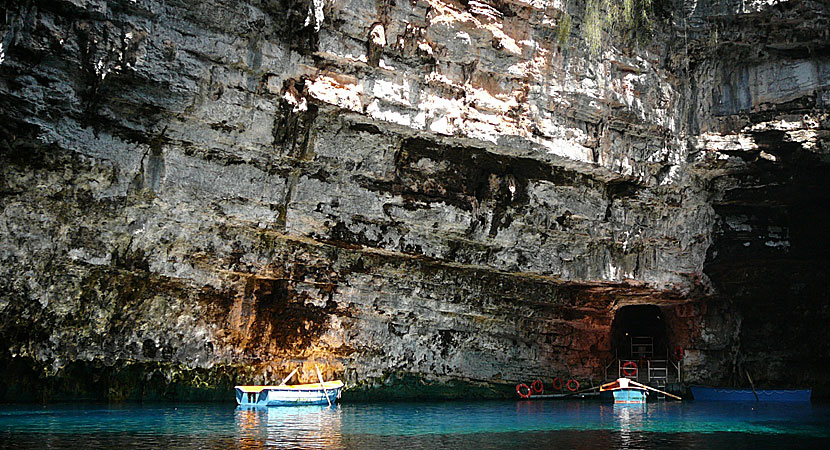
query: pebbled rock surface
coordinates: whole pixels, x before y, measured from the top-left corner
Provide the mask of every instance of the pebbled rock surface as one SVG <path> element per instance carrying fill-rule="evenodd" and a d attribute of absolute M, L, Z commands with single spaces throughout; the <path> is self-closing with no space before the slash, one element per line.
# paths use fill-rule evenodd
<path fill-rule="evenodd" d="M 505 1 L 266 0 L 258 1 L 53 0 L 7 5 L 0 49 L 0 359 L 9 382 L 0 398 L 34 390 L 46 400 L 68 393 L 96 398 L 223 398 L 234 383 L 273 383 L 299 364 L 301 381 L 315 380 L 314 364 L 347 381 L 352 397 L 497 396 L 510 392 L 517 381 L 559 376 L 599 381 L 614 353 L 610 330 L 616 310 L 625 305 L 653 304 L 665 312 L 672 342 L 686 349 L 685 382 L 736 383 L 747 369 L 760 384 L 810 385 L 826 379 L 830 350 L 820 331 L 828 318 L 827 236 L 830 76 L 828 6 L 822 2 L 662 2 L 653 38 L 643 45 L 608 36 L 599 54 L 591 53 L 581 35 L 586 7 L 579 2 L 509 0 Z"/>

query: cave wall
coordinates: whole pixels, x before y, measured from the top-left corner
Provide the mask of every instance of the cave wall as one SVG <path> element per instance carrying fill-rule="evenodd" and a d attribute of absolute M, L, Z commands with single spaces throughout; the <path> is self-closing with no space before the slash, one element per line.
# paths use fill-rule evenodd
<path fill-rule="evenodd" d="M 706 164 L 716 219 L 704 271 L 717 291 L 711 302 L 722 304 L 736 323 L 730 351 L 733 361 L 705 378 L 745 384 L 747 370 L 758 383 L 768 386 L 813 386 L 819 395 L 828 395 L 821 382 L 829 361 L 827 342 L 820 331 L 828 319 L 827 308 L 830 292 L 826 270 L 829 240 L 826 231 L 830 168 L 827 109 L 830 92 L 830 69 L 827 4 L 822 2 L 796 1 L 788 2 L 733 4 L 722 2 L 691 14 L 698 19 L 691 33 L 709 37 L 704 55 L 693 70 L 698 85 L 695 110 L 696 151 L 710 159 Z"/>
<path fill-rule="evenodd" d="M 687 380 L 724 381 L 766 355 L 762 342 L 779 310 L 772 294 L 757 309 L 759 286 L 793 267 L 775 244 L 756 262 L 775 274 L 746 270 L 747 254 L 728 224 L 748 221 L 768 239 L 790 236 L 790 248 L 813 248 L 822 235 L 804 206 L 824 203 L 822 159 L 826 153 L 827 62 L 815 47 L 828 39 L 797 28 L 779 40 L 776 21 L 810 11 L 807 30 L 822 30 L 828 7 L 810 1 L 737 10 L 730 4 L 696 2 L 663 19 L 647 45 L 610 37 L 600 54 L 591 53 L 581 36 L 586 7 L 579 2 L 321 1 L 55 1 L 8 5 L 0 61 L 2 162 L 0 232 L 0 353 L 13 383 L 5 396 L 26 385 L 50 399 L 63 392 L 87 392 L 94 398 L 219 397 L 234 383 L 275 381 L 299 364 L 303 381 L 313 379 L 315 362 L 330 376 L 342 376 L 354 392 L 381 392 L 393 385 L 406 395 L 456 395 L 473 388 L 477 395 L 500 395 L 518 380 L 564 376 L 598 380 L 611 357 L 610 327 L 615 309 L 628 304 L 656 304 L 666 311 L 672 340 L 687 349 Z M 814 264 L 827 253 L 816 251 L 779 287 L 794 306 L 794 317 L 822 317 L 802 294 L 826 298 L 826 278 Z M 772 178 L 795 192 L 784 209 L 753 201 Z M 763 37 L 767 50 L 736 65 L 729 55 Z M 732 287 L 736 271 L 753 274 L 742 289 Z M 786 40 L 807 50 L 773 52 Z M 789 356 L 815 369 L 812 360 L 791 352 Z M 783 370 L 763 381 L 780 380 Z"/>

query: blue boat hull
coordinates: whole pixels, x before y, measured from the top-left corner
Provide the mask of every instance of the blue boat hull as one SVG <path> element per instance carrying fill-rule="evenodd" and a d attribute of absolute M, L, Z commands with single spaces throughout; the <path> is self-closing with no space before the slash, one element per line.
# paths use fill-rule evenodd
<path fill-rule="evenodd" d="M 624 388 L 613 391 L 614 403 L 617 404 L 641 404 L 646 403 L 647 394 L 645 390 L 639 389 L 630 389 Z"/>
<path fill-rule="evenodd" d="M 755 402 L 756 398 L 752 390 L 728 389 L 712 388 L 697 386 L 693 386 L 690 388 L 695 401 L 727 401 L 738 402 L 742 401 Z M 757 401 L 768 402 L 809 402 L 811 395 L 811 389 L 803 390 L 756 390 L 758 396 Z"/>

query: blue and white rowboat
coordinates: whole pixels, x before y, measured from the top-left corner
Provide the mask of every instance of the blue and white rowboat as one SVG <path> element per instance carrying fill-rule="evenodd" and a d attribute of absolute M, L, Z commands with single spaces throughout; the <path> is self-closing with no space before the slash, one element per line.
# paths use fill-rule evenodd
<path fill-rule="evenodd" d="M 600 392 L 612 392 L 615 404 L 642 404 L 646 403 L 647 393 L 648 388 L 626 378 L 620 378 L 615 381 L 605 384 L 600 387 Z"/>
<path fill-rule="evenodd" d="M 236 386 L 236 400 L 239 405 L 252 406 L 289 406 L 312 405 L 325 405 L 334 403 L 340 398 L 342 389 L 344 385 L 340 379 L 321 383 L 269 386 Z"/>

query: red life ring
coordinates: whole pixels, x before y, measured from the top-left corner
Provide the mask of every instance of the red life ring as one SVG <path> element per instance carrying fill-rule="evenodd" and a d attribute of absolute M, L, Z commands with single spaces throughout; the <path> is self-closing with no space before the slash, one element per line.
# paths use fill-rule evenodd
<path fill-rule="evenodd" d="M 637 373 L 637 364 L 633 361 L 626 361 L 622 366 L 622 374 L 627 377 L 630 376 L 635 376 Z M 629 370 L 629 369 L 634 369 L 630 371 Z"/>
<path fill-rule="evenodd" d="M 552 383 L 555 390 L 562 390 L 562 381 L 557 377 L 555 378 L 554 378 Z"/>
<path fill-rule="evenodd" d="M 537 379 L 537 380 L 533 381 L 531 385 L 532 393 L 535 394 L 542 394 L 543 392 L 543 385 L 542 381 Z"/>
<path fill-rule="evenodd" d="M 579 383 L 577 380 L 573 379 L 572 379 L 568 381 L 567 386 L 568 390 L 572 391 L 573 392 L 578 390 L 579 388 Z M 573 385 L 575 382 L 575 387 L 572 387 L 572 383 Z"/>
<path fill-rule="evenodd" d="M 521 398 L 530 398 L 531 394 L 531 388 L 527 386 L 528 385 L 522 383 L 516 386 L 516 390 L 518 394 Z M 523 387 L 527 392 L 525 393 L 521 392 Z"/>
<path fill-rule="evenodd" d="M 685 355 L 684 349 L 680 346 L 678 345 L 675 349 L 675 356 L 676 360 L 681 361 L 684 357 L 684 353 Z"/>

